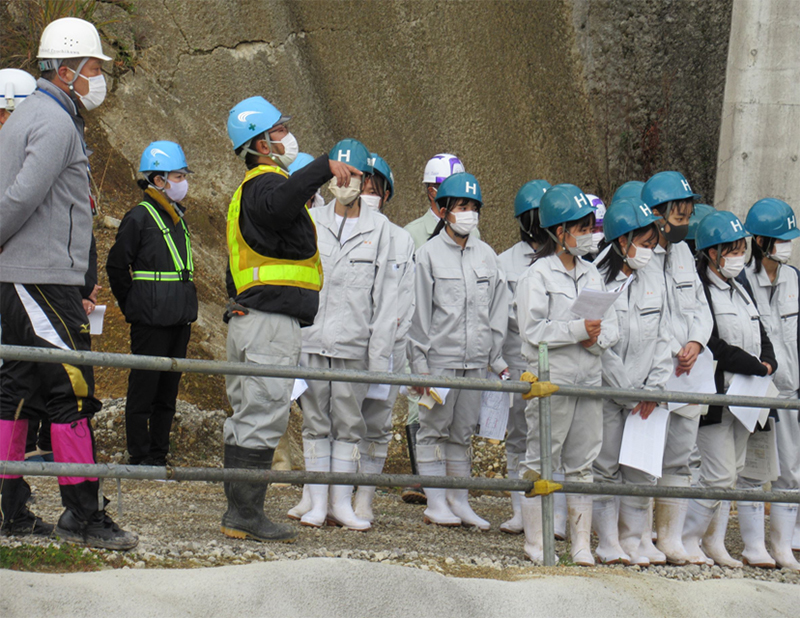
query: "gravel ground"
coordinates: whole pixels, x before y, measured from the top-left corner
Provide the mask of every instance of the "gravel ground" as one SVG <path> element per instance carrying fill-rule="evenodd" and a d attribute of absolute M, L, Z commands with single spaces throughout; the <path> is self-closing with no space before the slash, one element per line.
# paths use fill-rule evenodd
<path fill-rule="evenodd" d="M 131 552 L 92 550 L 113 568 L 194 568 L 279 560 L 300 560 L 313 557 L 344 558 L 404 566 L 461 577 L 477 577 L 512 580 L 536 574 L 558 573 L 564 575 L 614 570 L 626 574 L 644 572 L 675 580 L 746 579 L 800 584 L 800 574 L 785 570 L 729 569 L 715 566 L 599 567 L 589 569 L 570 566 L 566 558 L 558 568 L 535 567 L 525 560 L 522 537 L 501 533 L 497 526 L 512 515 L 509 497 L 488 492 L 471 498 L 475 511 L 493 524 L 492 530 L 446 529 L 422 523 L 423 507 L 402 502 L 398 491 L 378 489 L 374 505 L 376 521 L 372 530 L 363 533 L 328 527 L 317 529 L 298 526 L 299 538 L 294 544 L 265 544 L 227 538 L 219 532 L 220 518 L 226 507 L 221 485 L 196 481 L 195 483 L 122 480 L 122 515 L 118 511 L 116 482 L 108 480 L 104 491 L 111 500 L 109 511 L 119 524 L 139 534 L 140 545 Z M 224 411 L 203 412 L 181 403 L 175 434 L 181 445 L 172 461 L 174 465 L 220 466 L 218 446 L 206 452 L 200 446 L 206 433 L 213 434 L 224 419 Z M 55 478 L 31 477 L 35 502 L 32 509 L 46 520 L 54 522 L 62 511 Z M 266 513 L 278 521 L 289 521 L 284 514 L 300 500 L 301 488 L 292 486 L 271 487 L 267 495 Z M 99 449 L 112 446 L 109 438 L 116 433 L 121 411 L 121 400 L 109 402 L 95 421 Z M 501 474 L 496 461 L 502 456 L 502 446 L 476 444 L 476 460 L 485 475 Z M 736 518 L 732 513 L 726 542 L 732 555 L 738 556 L 742 548 Z M 1 538 L 4 546 L 27 544 L 43 545 L 54 541 L 31 537 Z M 107 448 L 106 460 L 121 461 L 124 453 Z M 568 543 L 556 542 L 557 552 L 568 558 Z M 195 439 L 191 449 L 183 444 L 190 434 Z"/>

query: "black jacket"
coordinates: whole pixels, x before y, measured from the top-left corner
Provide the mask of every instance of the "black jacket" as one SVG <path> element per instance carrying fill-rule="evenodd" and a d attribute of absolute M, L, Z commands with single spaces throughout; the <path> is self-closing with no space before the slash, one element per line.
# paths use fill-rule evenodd
<path fill-rule="evenodd" d="M 133 281 L 131 271 L 175 271 L 175 265 L 163 235 L 153 218 L 144 206 L 136 205 L 124 216 L 107 259 L 106 268 L 112 292 L 129 323 L 164 327 L 189 324 L 197 319 L 198 302 L 194 283 L 190 281 Z M 167 227 L 181 257 L 186 264 L 186 244 L 184 231 L 180 221 L 175 224 L 170 216 L 155 199 L 145 194 L 143 199 L 154 207 Z"/>
<path fill-rule="evenodd" d="M 314 224 L 305 208 L 306 203 L 322 185 L 332 178 L 327 156 L 322 156 L 287 178 L 275 173 L 266 173 L 253 178 L 243 186 L 241 201 L 240 228 L 245 241 L 259 254 L 278 259 L 301 260 L 313 257 L 317 250 L 316 234 Z M 297 318 L 303 326 L 312 324 L 318 309 L 319 293 L 312 290 L 289 286 L 262 285 L 251 288 L 237 295 L 228 264 L 226 275 L 227 294 L 243 306 L 261 311 L 288 315 Z"/>
<path fill-rule="evenodd" d="M 724 383 L 724 371 L 745 375 L 766 376 L 768 371 L 762 362 L 768 363 L 773 369 L 773 375 L 778 367 L 773 346 L 759 318 L 761 345 L 759 357 L 755 357 L 739 347 L 729 344 L 720 338 L 716 322 L 716 318 L 707 285 L 704 282 L 704 288 L 714 322 L 712 333 L 707 345 L 717 362 L 715 377 L 715 382 L 718 394 L 725 394 Z M 708 413 L 700 418 L 700 426 L 719 424 L 722 418 L 722 406 L 709 406 Z M 755 303 L 749 285 L 745 283 L 744 286 L 750 297 L 751 302 Z"/>

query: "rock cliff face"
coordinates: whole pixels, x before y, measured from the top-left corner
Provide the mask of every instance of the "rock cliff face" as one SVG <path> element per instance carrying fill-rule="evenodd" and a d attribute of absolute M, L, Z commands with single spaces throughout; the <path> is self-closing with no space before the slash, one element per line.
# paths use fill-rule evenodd
<path fill-rule="evenodd" d="M 456 152 L 481 183 L 486 203 L 480 225 L 483 236 L 500 253 L 519 239 L 511 207 L 518 187 L 531 178 L 574 183 L 607 199 L 619 183 L 668 167 L 681 168 L 709 201 L 712 197 L 732 0 L 675 1 L 653 0 L 422 1 L 268 0 L 139 0 L 133 3 L 133 16 L 114 5 L 104 4 L 102 17 L 119 20 L 103 28 L 111 40 L 124 49 L 126 66 L 134 66 L 116 81 L 112 95 L 98 113 L 111 147 L 134 167 L 144 146 L 154 138 L 180 141 L 196 174 L 191 178 L 192 218 L 210 294 L 202 310 L 201 327 L 222 329 L 218 319 L 223 293 L 225 215 L 229 198 L 244 174 L 244 165 L 232 155 L 225 128 L 228 110 L 241 99 L 260 93 L 293 118 L 291 126 L 303 150 L 319 156 L 343 137 L 355 137 L 383 156 L 394 169 L 397 193 L 386 213 L 401 225 L 422 214 L 426 208 L 420 177 L 426 160 L 438 151 Z"/>

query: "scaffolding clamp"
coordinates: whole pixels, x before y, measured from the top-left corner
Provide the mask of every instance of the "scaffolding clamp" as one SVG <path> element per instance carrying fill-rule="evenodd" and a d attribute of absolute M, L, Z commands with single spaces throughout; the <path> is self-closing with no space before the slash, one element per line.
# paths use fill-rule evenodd
<path fill-rule="evenodd" d="M 521 375 L 520 380 L 530 383 L 530 390 L 526 393 L 522 394 L 523 399 L 528 400 L 533 398 L 548 397 L 560 389 L 558 386 L 548 381 L 539 381 L 538 377 L 530 372 L 526 371 Z"/>

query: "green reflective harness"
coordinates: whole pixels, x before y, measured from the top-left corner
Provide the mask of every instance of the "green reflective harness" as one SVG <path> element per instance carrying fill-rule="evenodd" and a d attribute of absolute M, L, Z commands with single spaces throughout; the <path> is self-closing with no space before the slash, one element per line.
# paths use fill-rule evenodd
<path fill-rule="evenodd" d="M 187 259 L 185 264 L 178 251 L 169 229 L 154 207 L 147 202 L 142 202 L 138 205 L 145 207 L 161 231 L 170 253 L 175 267 L 175 271 L 133 271 L 132 276 L 133 281 L 193 281 L 193 259 L 189 232 L 183 220 L 181 222 L 185 237 Z"/>

